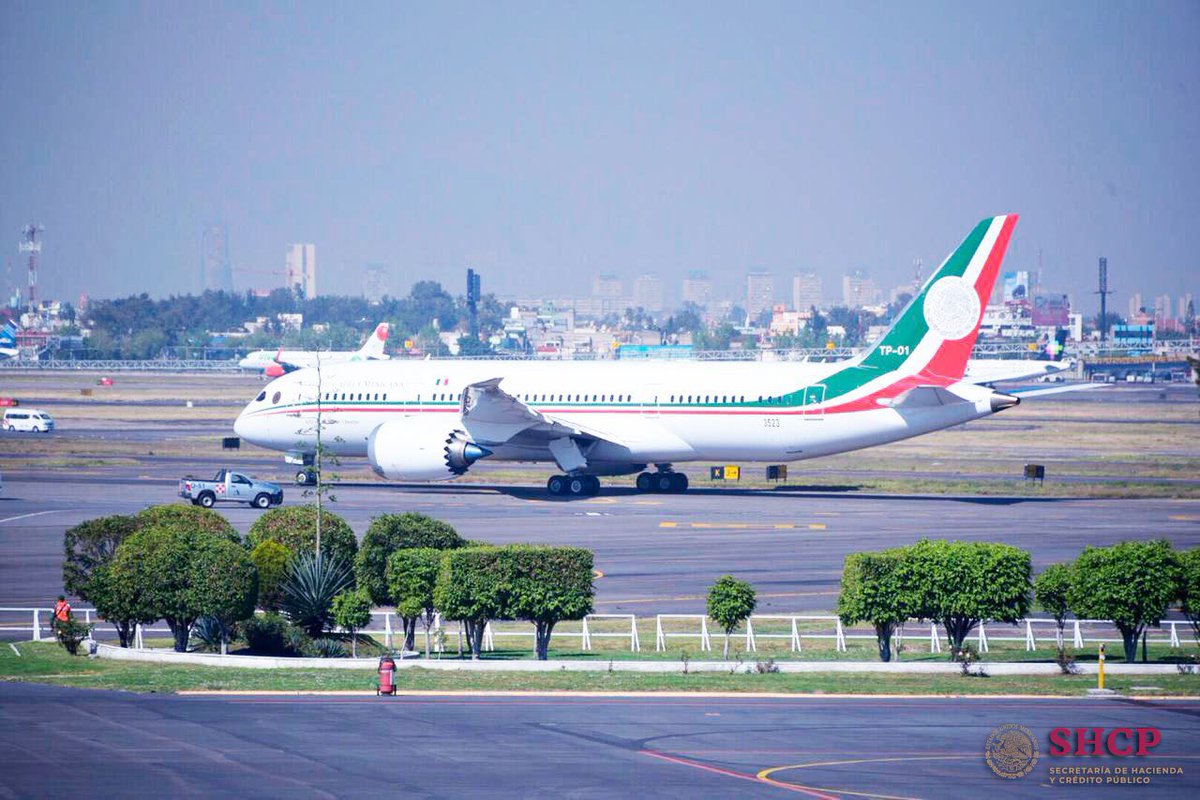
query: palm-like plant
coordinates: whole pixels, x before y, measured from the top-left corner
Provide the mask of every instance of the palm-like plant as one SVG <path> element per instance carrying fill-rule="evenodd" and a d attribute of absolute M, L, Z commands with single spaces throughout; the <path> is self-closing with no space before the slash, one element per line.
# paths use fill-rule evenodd
<path fill-rule="evenodd" d="M 311 638 L 320 638 L 325 630 L 333 626 L 332 604 L 335 597 L 353 584 L 353 574 L 350 563 L 329 554 L 299 553 L 291 560 L 281 587 L 283 599 L 281 605 L 283 612 L 291 623 L 304 629 Z"/>

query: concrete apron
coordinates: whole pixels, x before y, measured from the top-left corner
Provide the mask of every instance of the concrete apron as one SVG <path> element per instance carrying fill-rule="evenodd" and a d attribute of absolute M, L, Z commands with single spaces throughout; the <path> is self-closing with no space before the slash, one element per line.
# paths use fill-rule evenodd
<path fill-rule="evenodd" d="M 378 658 L 315 658 L 179 653 L 172 650 L 134 650 L 101 643 L 97 645 L 96 657 L 114 660 L 251 669 L 318 669 L 373 670 L 378 667 Z M 396 661 L 397 669 L 422 669 L 454 671 L 502 672 L 610 672 L 679 673 L 685 671 L 680 660 L 510 660 L 426 659 L 407 657 Z M 773 663 L 780 673 L 865 673 L 956 674 L 960 672 L 959 664 L 948 661 L 912 662 L 824 661 L 777 661 Z M 1044 662 L 978 662 L 972 665 L 972 672 L 982 667 L 988 675 L 1054 675 L 1062 673 L 1057 664 Z M 688 673 L 755 673 L 757 664 L 752 661 L 730 662 L 691 660 L 687 665 Z M 1178 668 L 1172 664 L 1105 664 L 1105 672 L 1110 675 L 1153 675 L 1178 674 Z M 1077 674 L 1095 675 L 1095 664 L 1079 664 Z"/>

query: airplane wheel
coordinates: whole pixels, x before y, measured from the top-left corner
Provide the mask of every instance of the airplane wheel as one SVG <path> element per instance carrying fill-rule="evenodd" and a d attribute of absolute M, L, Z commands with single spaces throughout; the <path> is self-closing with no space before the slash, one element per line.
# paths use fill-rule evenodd
<path fill-rule="evenodd" d="M 590 496 L 594 496 L 598 494 L 600 490 L 600 480 L 595 476 L 587 476 L 589 485 L 586 493 Z"/>
<path fill-rule="evenodd" d="M 576 476 L 570 478 L 567 483 L 567 491 L 571 496 L 576 497 L 582 496 L 589 493 L 590 483 L 587 476 Z"/>
<path fill-rule="evenodd" d="M 674 493 L 681 493 L 686 492 L 688 485 L 688 479 L 686 475 L 682 473 L 671 473 L 672 481 L 671 491 Z"/>
<path fill-rule="evenodd" d="M 565 476 L 555 475 L 549 478 L 547 482 L 547 489 L 550 494 L 554 496 L 560 496 L 564 494 L 566 490 L 566 486 L 567 482 Z"/>
<path fill-rule="evenodd" d="M 675 482 L 673 477 L 675 473 L 667 473 L 663 472 L 653 476 L 653 481 L 656 491 L 664 493 L 668 493 L 674 491 Z"/>
<path fill-rule="evenodd" d="M 647 472 L 641 472 L 636 479 L 636 486 L 638 491 L 646 493 L 653 491 L 653 486 L 652 475 Z"/>

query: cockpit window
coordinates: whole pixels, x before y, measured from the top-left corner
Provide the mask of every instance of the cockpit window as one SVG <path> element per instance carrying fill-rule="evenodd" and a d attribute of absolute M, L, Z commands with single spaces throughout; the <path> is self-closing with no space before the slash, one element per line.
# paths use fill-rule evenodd
<path fill-rule="evenodd" d="M 276 391 L 272 397 L 271 401 L 273 405 L 277 405 L 280 401 L 281 397 L 281 392 Z"/>
<path fill-rule="evenodd" d="M 264 391 L 259 394 L 256 398 L 255 402 L 261 402 L 265 399 L 266 395 L 265 389 Z"/>

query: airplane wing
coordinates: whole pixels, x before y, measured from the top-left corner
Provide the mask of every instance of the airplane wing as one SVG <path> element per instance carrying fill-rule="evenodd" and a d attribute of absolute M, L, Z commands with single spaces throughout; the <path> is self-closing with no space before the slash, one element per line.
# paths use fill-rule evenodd
<path fill-rule="evenodd" d="M 1072 384 L 1068 383 L 1048 386 L 1029 386 L 1010 390 L 1006 389 L 1005 393 L 1022 398 L 1036 397 L 1069 392 L 1111 388 L 1112 384 L 1102 383 L 1094 383 Z"/>
<path fill-rule="evenodd" d="M 970 359 L 967 364 L 964 380 L 977 384 L 989 384 L 998 382 L 1029 379 L 1061 372 L 1073 366 L 1071 362 L 1042 361 L 1023 359 Z"/>
<path fill-rule="evenodd" d="M 624 445 L 620 439 L 601 430 L 572 421 L 566 421 L 553 414 L 536 410 L 500 387 L 503 378 L 494 378 L 468 385 L 464 390 L 462 422 L 478 443 L 495 445 L 504 443 L 519 434 L 529 431 L 541 432 L 550 436 L 567 437 L 583 436 L 592 439 L 600 439 Z"/>

